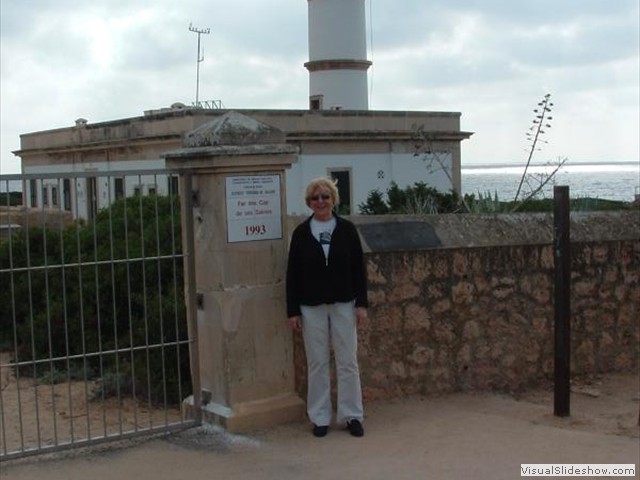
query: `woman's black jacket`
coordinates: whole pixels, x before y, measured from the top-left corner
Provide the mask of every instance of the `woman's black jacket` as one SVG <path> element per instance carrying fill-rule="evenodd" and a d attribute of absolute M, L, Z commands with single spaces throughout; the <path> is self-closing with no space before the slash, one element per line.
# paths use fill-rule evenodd
<path fill-rule="evenodd" d="M 336 225 L 331 238 L 328 260 L 326 259 L 321 245 L 312 235 L 310 225 L 311 217 L 297 226 L 293 233 L 289 251 L 286 282 L 287 306 L 288 317 L 301 315 L 300 305 L 314 306 L 355 300 L 355 307 L 368 307 L 366 271 L 361 244 L 356 228 L 351 222 L 336 215 Z"/>

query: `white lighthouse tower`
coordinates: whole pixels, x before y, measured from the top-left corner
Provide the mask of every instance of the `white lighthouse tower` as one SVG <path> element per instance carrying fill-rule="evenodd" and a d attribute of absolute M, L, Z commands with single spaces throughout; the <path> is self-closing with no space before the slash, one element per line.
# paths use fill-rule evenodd
<path fill-rule="evenodd" d="M 304 64 L 310 73 L 310 109 L 320 110 L 333 109 L 368 110 L 368 92 L 367 71 L 372 63 L 366 59 L 366 27 L 365 0 L 308 0 L 309 50 L 309 61 Z"/>

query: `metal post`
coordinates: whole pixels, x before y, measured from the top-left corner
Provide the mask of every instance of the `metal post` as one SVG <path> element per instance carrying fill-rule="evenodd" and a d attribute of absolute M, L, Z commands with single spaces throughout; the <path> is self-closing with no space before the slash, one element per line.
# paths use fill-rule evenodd
<path fill-rule="evenodd" d="M 204 61 L 204 55 L 201 56 L 200 51 L 201 39 L 201 35 L 211 33 L 209 28 L 204 29 L 200 29 L 190 24 L 189 29 L 192 32 L 197 33 L 198 38 L 197 49 L 197 69 L 196 92 L 196 98 L 195 103 L 196 107 L 200 107 L 199 98 L 199 77 L 200 63 Z"/>
<path fill-rule="evenodd" d="M 554 416 L 570 416 L 570 290 L 571 268 L 570 238 L 569 201 L 569 186 L 554 186 L 554 193 L 554 331 Z"/>

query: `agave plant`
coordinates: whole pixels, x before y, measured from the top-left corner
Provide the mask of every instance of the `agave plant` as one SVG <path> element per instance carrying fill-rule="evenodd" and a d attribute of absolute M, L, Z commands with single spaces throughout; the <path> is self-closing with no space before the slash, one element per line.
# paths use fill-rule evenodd
<path fill-rule="evenodd" d="M 528 132 L 526 133 L 527 139 L 531 144 L 528 156 L 520 182 L 513 201 L 517 202 L 518 198 L 527 175 L 527 171 L 533 158 L 534 152 L 540 150 L 539 143 L 549 143 L 541 137 L 546 133 L 546 129 L 552 128 L 549 122 L 554 118 L 548 114 L 551 114 L 551 108 L 554 104 L 550 101 L 552 94 L 546 94 L 533 111 L 535 114 L 532 124 Z"/>

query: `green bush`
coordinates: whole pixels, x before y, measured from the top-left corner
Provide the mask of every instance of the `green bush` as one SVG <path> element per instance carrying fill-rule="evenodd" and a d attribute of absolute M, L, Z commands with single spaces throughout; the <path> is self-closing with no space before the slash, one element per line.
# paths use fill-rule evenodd
<path fill-rule="evenodd" d="M 364 215 L 389 214 L 389 207 L 383 198 L 383 194 L 377 189 L 370 192 L 365 202 L 359 205 L 359 213 Z"/>
<path fill-rule="evenodd" d="M 418 182 L 401 190 L 394 182 L 386 192 L 387 200 L 378 189 L 370 191 L 366 200 L 359 205 L 359 213 L 365 215 L 404 214 L 476 213 L 508 213 L 516 210 L 521 213 L 548 212 L 554 212 L 554 198 L 530 198 L 525 201 L 500 201 L 497 192 L 492 193 L 465 194 L 462 200 L 455 192 L 444 194 L 421 182 Z M 570 199 L 570 211 L 606 211 L 640 209 L 640 202 L 633 203 L 595 198 L 583 197 Z"/>
<path fill-rule="evenodd" d="M 11 270 L 1 274 L 0 304 L 7 306 L 0 310 L 0 336 L 17 340 L 18 358 L 23 362 L 160 344 L 187 339 L 186 314 L 184 305 L 182 260 L 173 256 L 182 253 L 178 197 L 149 196 L 124 199 L 99 212 L 95 222 L 77 225 L 61 230 L 37 228 L 25 229 L 0 246 L 0 268 Z M 136 388 L 136 393 L 159 402 L 178 403 L 190 388 L 188 348 L 184 347 L 160 368 L 163 361 L 159 347 L 147 351 L 142 349 L 121 359 L 114 354 L 83 357 L 81 369 L 94 371 L 102 379 L 112 376 L 129 375 Z M 62 377 L 51 373 L 49 362 L 43 362 L 20 371 L 22 375 L 47 376 L 53 381 Z M 171 387 L 166 391 L 160 383 L 164 381 Z"/>
<path fill-rule="evenodd" d="M 471 213 L 496 213 L 508 211 L 507 209 L 507 205 L 499 200 L 497 192 L 494 192 L 493 197 L 489 191 L 484 194 L 479 192 L 477 197 L 473 194 L 469 195 L 465 195 L 465 201 Z"/>
<path fill-rule="evenodd" d="M 365 215 L 396 214 L 423 214 L 452 213 L 461 211 L 462 205 L 460 198 L 455 192 L 443 193 L 423 182 L 417 182 L 412 186 L 408 186 L 402 189 L 393 181 L 386 193 L 387 199 L 383 199 L 383 194 L 378 190 L 369 191 L 366 201 L 359 205 L 359 213 Z"/>

